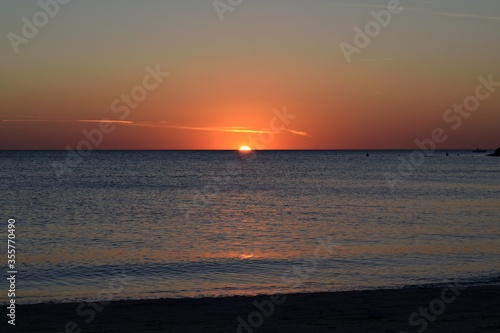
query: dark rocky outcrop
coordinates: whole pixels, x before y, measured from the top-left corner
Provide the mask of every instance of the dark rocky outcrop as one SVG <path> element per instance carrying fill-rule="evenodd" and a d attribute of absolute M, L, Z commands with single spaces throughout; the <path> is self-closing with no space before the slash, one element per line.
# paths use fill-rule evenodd
<path fill-rule="evenodd" d="M 500 148 L 499 148 L 492 154 L 487 155 L 489 156 L 493 156 L 500 157 Z"/>

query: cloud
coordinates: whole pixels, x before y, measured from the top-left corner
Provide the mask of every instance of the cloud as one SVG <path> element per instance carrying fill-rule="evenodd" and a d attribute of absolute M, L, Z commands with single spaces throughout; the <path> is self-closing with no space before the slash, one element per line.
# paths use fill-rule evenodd
<path fill-rule="evenodd" d="M 487 20 L 500 21 L 500 16 L 490 16 L 480 15 L 465 13 L 447 12 L 439 11 L 427 11 L 423 8 L 407 7 L 403 5 L 404 11 L 415 11 L 413 10 L 421 11 L 423 10 L 432 14 L 437 15 L 449 17 L 460 18 L 470 18 L 474 19 Z M 344 3 L 334 2 L 333 5 L 351 7 L 356 7 L 379 8 L 387 8 L 387 5 L 383 5 L 364 3 Z M 414 1 L 414 3 L 419 3 L 431 5 L 435 3 L 428 1 Z"/>
<path fill-rule="evenodd" d="M 263 134 L 267 134 L 271 133 L 270 131 L 262 130 L 258 130 L 241 127 L 200 127 L 184 126 L 170 125 L 164 124 L 166 125 L 159 125 L 157 126 L 164 127 L 175 129 L 185 130 L 204 131 L 226 132 L 237 133 L 242 133 Z"/>
<path fill-rule="evenodd" d="M 101 120 L 79 120 L 76 122 L 89 123 L 106 123 L 123 124 L 133 124 L 133 122 L 132 121 L 114 120 L 103 119 Z"/>
<path fill-rule="evenodd" d="M 303 136 L 311 136 L 306 132 L 293 130 L 285 128 L 281 129 L 284 131 L 286 131 L 292 134 Z"/>
<path fill-rule="evenodd" d="M 387 5 L 383 6 L 385 5 L 368 4 L 360 3 L 340 3 L 334 2 L 336 3 L 332 3 L 333 5 L 344 6 L 362 7 L 377 8 L 387 8 Z"/>
<path fill-rule="evenodd" d="M 362 62 L 366 62 L 381 61 L 392 61 L 395 59 L 393 58 L 373 58 L 369 59 L 361 59 L 356 61 Z"/>
<path fill-rule="evenodd" d="M 471 18 L 485 20 L 489 20 L 500 21 L 500 17 L 496 16 L 488 16 L 478 15 L 463 13 L 443 12 L 433 12 L 433 14 L 438 15 L 450 17 L 461 18 Z"/>
<path fill-rule="evenodd" d="M 222 132 L 231 133 L 238 133 L 261 134 L 277 134 L 282 131 L 301 136 L 310 136 L 307 132 L 284 128 L 277 132 L 273 132 L 267 129 L 260 130 L 243 127 L 202 127 L 186 126 L 172 125 L 164 123 L 134 123 L 130 125 L 136 126 L 159 127 L 175 129 L 183 130 L 202 131 Z"/>
<path fill-rule="evenodd" d="M 0 122 L 17 122 L 21 123 L 32 122 L 67 122 L 90 123 L 112 123 L 117 125 L 142 127 L 157 128 L 167 128 L 180 130 L 201 131 L 221 132 L 232 133 L 266 134 L 277 134 L 280 132 L 284 131 L 294 135 L 305 136 L 310 136 L 307 132 L 284 128 L 283 127 L 280 131 L 274 132 L 268 129 L 255 129 L 243 127 L 203 127 L 174 125 L 163 122 L 146 122 L 132 121 L 116 120 L 104 119 L 98 120 L 92 119 L 70 120 L 61 120 L 39 119 L 8 119 L 4 120 L 0 120 Z"/>
<path fill-rule="evenodd" d="M 266 129 L 261 130 L 248 128 L 244 127 L 202 127 L 186 126 L 172 125 L 164 123 L 134 123 L 129 125 L 137 126 L 158 127 L 177 129 L 181 130 L 204 131 L 220 132 L 233 133 L 238 133 L 261 134 L 277 134 L 283 131 L 290 133 L 294 135 L 305 136 L 310 136 L 307 132 L 301 131 L 285 128 L 281 128 L 281 130 L 276 132 Z"/>
<path fill-rule="evenodd" d="M 361 3 L 348 3 L 350 2 L 344 3 L 335 2 L 331 5 L 350 7 L 360 7 L 371 8 L 388 9 L 388 5 L 387 3 L 383 4 L 379 4 Z M 410 7 L 406 7 L 404 3 L 400 4 L 404 10 L 421 10 L 420 8 Z M 417 3 L 421 1 L 419 1 L 414 1 L 414 3 Z M 424 2 L 426 1 L 420 3 L 429 3 L 430 5 L 430 2 Z"/>
<path fill-rule="evenodd" d="M 59 122 L 57 121 L 62 122 L 62 120 L 53 120 L 35 119 L 7 119 L 3 120 L 0 120 L 0 122 Z"/>

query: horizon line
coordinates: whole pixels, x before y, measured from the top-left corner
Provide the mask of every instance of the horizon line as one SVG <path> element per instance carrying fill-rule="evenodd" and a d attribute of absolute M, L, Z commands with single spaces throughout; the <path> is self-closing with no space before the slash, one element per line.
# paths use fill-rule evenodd
<path fill-rule="evenodd" d="M 410 151 L 423 150 L 416 148 L 345 148 L 341 148 L 333 149 L 335 148 L 328 149 L 319 148 L 317 149 L 252 149 L 252 151 L 262 152 L 267 151 Z M 98 152 L 141 151 L 150 152 L 159 151 L 173 151 L 171 152 L 180 151 L 190 152 L 213 151 L 233 151 L 238 152 L 238 149 L 94 149 L 90 152 Z M 49 151 L 58 152 L 67 152 L 67 149 L 0 149 L 0 152 L 51 152 Z M 424 151 L 463 151 L 474 150 L 478 147 L 474 148 L 457 148 L 426 150 Z M 493 151 L 499 148 L 482 148 L 480 149 L 488 151 L 491 150 Z M 79 150 L 71 150 L 75 152 Z"/>

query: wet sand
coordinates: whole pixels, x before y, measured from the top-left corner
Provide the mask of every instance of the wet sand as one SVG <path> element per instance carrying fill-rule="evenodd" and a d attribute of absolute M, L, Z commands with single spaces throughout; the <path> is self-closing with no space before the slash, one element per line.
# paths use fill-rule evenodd
<path fill-rule="evenodd" d="M 500 332 L 500 286 L 470 287 L 464 290 L 453 288 L 416 288 L 412 289 L 325 293 L 295 294 L 279 296 L 237 297 L 190 299 L 171 299 L 113 302 L 106 304 L 45 304 L 18 306 L 16 322 L 15 332 L 200 332 L 340 332 L 450 332 L 459 333 Z M 408 321 L 413 313 L 412 324 Z"/>

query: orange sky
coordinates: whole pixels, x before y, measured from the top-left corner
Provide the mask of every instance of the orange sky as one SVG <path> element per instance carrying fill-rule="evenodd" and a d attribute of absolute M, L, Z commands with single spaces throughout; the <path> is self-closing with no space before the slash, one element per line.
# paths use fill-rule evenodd
<path fill-rule="evenodd" d="M 316 0 L 307 5 L 300 1 L 250 2 L 234 9 L 222 22 L 210 2 L 194 1 L 184 5 L 149 0 L 138 5 L 128 0 L 103 3 L 93 0 L 65 5 L 46 27 L 41 28 L 37 36 L 14 52 L 8 38 L 2 40 L 0 127 L 0 149 L 74 149 L 88 138 L 83 133 L 98 130 L 102 119 L 113 120 L 114 129 L 101 137 L 92 149 L 237 149 L 240 145 L 257 142 L 252 148 L 271 149 L 414 149 L 415 140 L 429 138 L 434 128 L 442 128 L 449 138 L 438 148 L 495 148 L 500 145 L 500 87 L 496 88 L 456 130 L 443 117 L 446 111 L 475 93 L 480 75 L 500 83 L 498 30 L 500 26 L 500 8 L 498 4 L 482 0 L 470 7 L 466 1 L 444 1 L 437 5 L 415 2 L 405 8 L 351 63 L 347 63 L 339 44 L 354 42 L 354 26 L 363 26 L 372 19 L 371 10 L 384 10 L 385 1 L 334 4 Z M 2 31 L 21 33 L 22 16 L 30 17 L 40 9 L 35 0 L 20 4 L 9 4 L 0 15 Z M 270 124 L 276 116 L 274 110 L 285 110 L 295 116 L 271 131 Z M 133 92 L 141 98 L 130 107 L 122 98 Z"/>

